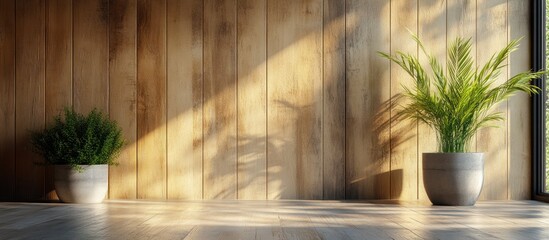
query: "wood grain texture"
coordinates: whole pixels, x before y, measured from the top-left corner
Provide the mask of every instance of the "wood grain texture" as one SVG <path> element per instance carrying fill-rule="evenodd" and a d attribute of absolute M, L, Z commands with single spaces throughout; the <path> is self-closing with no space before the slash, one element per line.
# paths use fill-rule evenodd
<path fill-rule="evenodd" d="M 446 8 L 448 3 L 447 0 L 420 0 L 418 8 L 419 12 L 418 17 L 418 36 L 427 48 L 428 53 L 437 58 L 444 69 L 446 69 L 446 55 L 447 45 L 446 32 L 447 34 L 446 23 L 447 15 Z M 429 152 L 438 152 L 436 132 L 428 126 L 422 123 L 418 125 L 418 184 L 418 199 L 423 200 L 428 200 L 428 198 L 423 185 L 423 178 L 422 153 Z M 423 66 L 429 66 L 429 61 L 427 56 L 426 56 L 419 50 L 418 55 Z"/>
<path fill-rule="evenodd" d="M 391 107 L 391 196 L 392 199 L 401 199 L 412 200 L 417 199 L 418 190 L 418 157 L 417 122 L 412 120 L 396 119 L 397 113 L 402 109 L 401 106 L 407 102 L 396 99 L 404 92 L 402 86 L 408 86 L 413 83 L 413 79 L 395 63 L 391 63 L 390 67 L 391 77 L 391 96 L 395 101 Z M 413 40 L 410 33 L 417 34 L 417 20 L 418 2 L 415 0 L 396 0 L 391 2 L 391 54 L 401 51 L 406 53 L 417 54 L 417 45 Z"/>
<path fill-rule="evenodd" d="M 203 198 L 248 199 L 384 199 L 388 198 L 425 199 L 422 184 L 420 153 L 435 150 L 434 134 L 425 127 L 407 128 L 394 115 L 397 105 L 391 97 L 397 95 L 408 78 L 376 52 L 417 51 L 406 28 L 416 31 L 435 55 L 443 57 L 448 44 L 458 36 L 472 37 L 475 56 L 482 63 L 511 39 L 529 35 L 529 2 L 514 0 L 424 0 L 362 1 L 310 0 L 306 1 L 230 0 L 89 0 L 0 0 L 0 171 L 0 200 L 54 198 L 51 192 L 51 174 L 33 163 L 42 159 L 32 153 L 28 137 L 29 130 L 40 129 L 64 106 L 73 103 L 77 111 L 86 112 L 97 106 L 121 125 L 128 143 L 119 158 L 120 166 L 110 168 L 110 197 L 120 199 L 199 199 Z M 498 128 L 482 131 L 473 144 L 471 151 L 487 151 L 486 177 L 482 199 L 526 199 L 530 193 L 529 98 L 519 94 L 500 107 L 508 118 Z M 529 39 L 525 38 L 519 51 L 513 53 L 502 79 L 529 68 Z M 284 234 L 280 228 L 265 228 L 262 234 L 273 231 Z M 339 236 L 337 232 L 323 229 L 321 234 Z M 404 131 L 413 136 L 409 139 L 400 135 Z M 155 233 L 171 234 L 156 228 Z"/>
<path fill-rule="evenodd" d="M 72 106 L 72 47 L 72 0 L 48 0 L 46 4 L 46 37 L 45 42 L 46 46 L 45 51 L 45 109 L 46 125 L 51 124 L 56 116 L 63 113 L 63 108 Z M 54 188 L 54 172 L 52 166 L 46 166 L 45 187 L 46 199 L 57 199 L 57 195 Z"/>
<path fill-rule="evenodd" d="M 168 199 L 202 199 L 202 193 L 202 117 L 202 77 L 203 21 L 203 2 L 199 0 L 185 1 L 167 0 L 167 106 L 168 121 L 167 128 L 167 172 Z"/>
<path fill-rule="evenodd" d="M 44 195 L 44 178 L 45 174 L 43 166 L 38 166 L 37 163 L 42 163 L 43 159 L 32 151 L 32 146 L 30 142 L 30 132 L 40 130 L 44 128 L 45 108 L 44 109 L 45 97 L 45 23 L 45 1 L 41 0 L 28 1 L 16 1 L 16 30 L 15 39 L 17 43 L 15 47 L 16 58 L 16 80 L 15 84 L 16 96 L 15 104 L 16 108 L 15 116 L 16 122 L 15 132 L 16 136 L 16 177 L 15 194 L 17 200 L 34 200 L 43 199 Z"/>
<path fill-rule="evenodd" d="M 266 65 L 267 61 L 266 54 L 266 0 L 239 0 L 237 4 L 238 20 L 237 24 L 238 48 L 238 77 L 237 81 L 238 87 L 237 117 L 238 121 L 237 129 L 238 135 L 238 199 L 267 199 L 267 175 L 266 171 L 267 157 L 266 151 L 267 147 L 266 128 L 266 96 Z"/>
<path fill-rule="evenodd" d="M 15 195 L 16 163 L 15 152 L 15 53 L 16 38 L 15 33 L 16 28 L 15 21 L 15 1 L 11 0 L 0 0 L 0 53 L 0 90 L 0 169 L 0 200 L 4 201 L 14 199 Z"/>
<path fill-rule="evenodd" d="M 457 0 L 453 1 L 447 1 L 447 46 L 457 37 L 467 38 L 472 38 L 473 51 L 477 49 L 475 48 L 476 44 L 477 36 L 476 25 L 477 21 L 476 10 L 476 0 Z"/>
<path fill-rule="evenodd" d="M 367 2 L 359 0 L 347 0 L 346 31 L 346 102 L 351 104 L 346 104 L 346 199 L 386 199 L 390 197 L 390 82 L 389 62 L 379 57 L 377 51 L 390 52 L 390 7 L 388 2 L 380 1 Z"/>
<path fill-rule="evenodd" d="M 137 11 L 137 97 L 138 101 L 137 110 L 137 118 L 138 160 L 137 197 L 147 199 L 162 199 L 166 197 L 166 14 L 166 0 L 138 0 Z"/>
<path fill-rule="evenodd" d="M 237 195 L 237 141 L 236 118 L 237 114 L 236 103 L 236 79 L 237 75 L 236 62 L 236 0 L 230 0 L 216 1 L 212 0 L 205 0 L 204 20 L 204 110 L 204 199 L 235 199 Z"/>
<path fill-rule="evenodd" d="M 508 102 L 508 117 L 507 128 L 509 129 L 507 142 L 509 143 L 509 149 L 508 164 L 509 168 L 508 177 L 508 198 L 513 200 L 522 199 L 531 199 L 531 149 L 530 98 L 527 94 L 521 93 L 510 98 Z M 525 37 L 521 40 L 519 49 L 511 54 L 508 70 L 511 77 L 521 72 L 530 70 L 531 66 L 530 62 L 531 46 L 530 28 L 524 27 L 529 25 L 530 19 L 531 5 L 529 1 L 512 0 L 508 2 L 508 30 L 509 38 L 512 40 Z"/>
<path fill-rule="evenodd" d="M 283 1 L 269 1 L 268 6 L 268 77 L 268 138 L 269 144 L 268 153 L 268 199 L 290 198 L 309 199 L 321 199 L 323 194 L 322 167 L 322 37 L 322 1 L 295 1 L 285 0 Z"/>
<path fill-rule="evenodd" d="M 345 2 L 334 0 L 324 0 L 323 16 L 324 19 L 323 44 L 323 123 L 322 127 L 323 133 L 323 199 L 345 199 L 345 130 L 345 113 L 345 48 L 346 44 L 345 31 Z"/>
<path fill-rule="evenodd" d="M 63 237 L 71 239 L 152 239 L 225 240 L 243 239 L 274 240 L 307 240 L 328 239 L 332 240 L 397 239 L 544 239 L 549 232 L 546 228 L 549 217 L 549 210 L 546 204 L 533 201 L 502 201 L 482 202 L 473 207 L 431 206 L 414 203 L 396 204 L 383 201 L 362 202 L 308 201 L 248 201 L 244 202 L 232 201 L 170 201 L 162 202 L 128 201 L 107 201 L 103 204 L 67 204 L 3 203 L 0 209 L 5 217 L 0 219 L 0 239 L 58 239 L 61 232 Z"/>
<path fill-rule="evenodd" d="M 108 35 L 109 7 L 109 0 L 74 0 L 73 5 L 73 39 L 74 43 L 73 66 L 74 86 L 73 103 L 76 111 L 86 114 L 96 108 L 108 114 L 109 90 L 108 78 L 109 56 L 109 39 Z"/>
<path fill-rule="evenodd" d="M 508 193 L 508 152 L 509 146 L 507 140 L 508 133 L 507 124 L 507 100 L 494 108 L 493 110 L 501 112 L 504 120 L 493 124 L 498 128 L 489 128 L 481 129 L 477 135 L 477 151 L 485 153 L 484 183 L 480 198 L 482 200 L 491 199 L 496 200 L 507 199 Z M 507 45 L 507 0 L 477 0 L 477 45 L 478 49 L 477 54 L 477 63 L 481 66 L 495 53 Z M 493 84 L 501 84 L 507 80 L 508 72 L 507 67 L 504 67 L 501 74 Z"/>
<path fill-rule="evenodd" d="M 137 0 L 110 0 L 109 5 L 109 112 L 110 118 L 118 123 L 122 130 L 123 136 L 127 143 L 121 152 L 117 160 L 119 165 L 109 167 L 109 199 L 136 199 L 137 182 L 136 178 L 137 170 L 137 99 L 136 72 L 137 68 L 136 57 L 136 30 Z"/>

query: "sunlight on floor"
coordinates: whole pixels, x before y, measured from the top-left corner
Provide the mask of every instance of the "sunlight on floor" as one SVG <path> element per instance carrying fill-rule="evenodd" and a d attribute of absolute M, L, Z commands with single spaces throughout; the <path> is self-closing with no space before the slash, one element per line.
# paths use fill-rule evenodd
<path fill-rule="evenodd" d="M 289 201 L 184 201 L 153 202 L 147 201 L 108 201 L 104 204 L 83 205 L 51 203 L 0 203 L 0 239 L 22 238 L 71 239 L 76 237 L 80 239 L 95 238 L 120 239 L 299 239 L 418 239 L 455 238 L 492 239 L 496 238 L 515 239 L 541 239 L 549 235 L 546 225 L 549 224 L 549 205 L 532 201 L 502 201 L 480 202 L 474 207 L 440 207 L 418 202 L 389 202 Z"/>

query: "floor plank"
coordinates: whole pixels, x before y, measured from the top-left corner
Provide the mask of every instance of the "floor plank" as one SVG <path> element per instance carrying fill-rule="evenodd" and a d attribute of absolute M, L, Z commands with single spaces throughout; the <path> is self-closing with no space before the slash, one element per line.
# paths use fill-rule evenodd
<path fill-rule="evenodd" d="M 450 207 L 432 206 L 424 202 L 411 201 L 398 203 L 385 201 L 364 202 L 350 201 L 172 201 L 152 202 L 148 201 L 110 201 L 100 204 L 20 203 L 0 203 L 0 239 L 147 239 L 288 239 L 463 239 L 549 239 L 549 204 L 532 201 L 501 201 L 479 202 L 475 207 Z"/>

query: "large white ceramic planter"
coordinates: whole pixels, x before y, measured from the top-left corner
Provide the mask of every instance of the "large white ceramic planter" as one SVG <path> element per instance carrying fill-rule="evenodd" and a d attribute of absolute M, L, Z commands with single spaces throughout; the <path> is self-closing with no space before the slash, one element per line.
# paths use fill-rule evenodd
<path fill-rule="evenodd" d="M 484 153 L 423 153 L 423 177 L 425 189 L 430 200 L 433 204 L 438 205 L 467 206 L 474 205 L 480 194 L 483 183 Z"/>
<path fill-rule="evenodd" d="M 73 169 L 68 165 L 58 165 L 54 166 L 55 172 L 54 183 L 57 194 L 60 200 L 67 203 L 99 203 L 103 201 L 106 195 L 108 188 L 108 165 L 81 165 L 83 171 L 81 172 Z"/>

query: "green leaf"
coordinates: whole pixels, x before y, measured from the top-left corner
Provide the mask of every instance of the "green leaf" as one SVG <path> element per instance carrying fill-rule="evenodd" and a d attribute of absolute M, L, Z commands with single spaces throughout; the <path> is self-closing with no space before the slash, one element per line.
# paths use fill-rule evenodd
<path fill-rule="evenodd" d="M 397 52 L 393 55 L 381 52 L 380 55 L 401 67 L 413 80 L 412 86 L 403 86 L 405 96 L 409 100 L 406 105 L 402 107 L 398 115 L 408 119 L 418 120 L 425 123 L 436 131 L 439 151 L 444 152 L 466 152 L 476 132 L 481 128 L 495 126 L 495 122 L 503 120 L 500 112 L 493 112 L 494 107 L 499 103 L 504 101 L 517 92 L 525 92 L 529 94 L 535 94 L 539 92 L 538 88 L 530 84 L 531 80 L 541 77 L 545 72 L 525 72 L 517 74 L 499 85 L 495 83 L 504 68 L 510 53 L 517 49 L 519 40 L 515 40 L 496 53 L 481 67 L 477 67 L 472 56 L 472 44 L 471 39 L 456 38 L 450 45 L 447 54 L 447 67 L 445 72 L 441 66 L 440 61 L 428 53 L 424 45 L 416 35 L 411 36 L 417 43 L 421 53 L 426 56 L 429 61 L 428 66 L 422 66 L 418 57 L 407 53 Z"/>
<path fill-rule="evenodd" d="M 61 115 L 55 117 L 53 124 L 42 131 L 34 132 L 31 137 L 32 143 L 36 152 L 42 155 L 48 164 L 61 165 L 69 165 L 78 170 L 78 165 L 116 164 L 115 160 L 124 145 L 121 128 L 113 121 L 96 109 L 92 110 L 88 115 L 82 115 L 69 108 L 65 108 L 63 119 Z"/>

